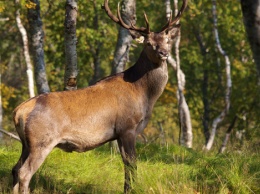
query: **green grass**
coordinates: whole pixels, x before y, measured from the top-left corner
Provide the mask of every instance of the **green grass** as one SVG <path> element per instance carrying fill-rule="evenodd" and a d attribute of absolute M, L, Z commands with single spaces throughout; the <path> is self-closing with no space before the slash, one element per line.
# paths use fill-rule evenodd
<path fill-rule="evenodd" d="M 138 179 L 134 185 L 134 193 L 160 194 L 177 193 L 190 194 L 194 193 L 199 194 L 211 194 L 215 193 L 226 194 L 260 193 L 260 159 L 258 153 L 252 153 L 246 149 L 241 152 L 231 153 L 216 156 L 212 153 L 205 153 L 177 146 L 170 146 L 164 147 L 153 144 L 148 145 L 137 145 L 138 159 Z M 83 153 L 66 153 L 58 149 L 54 149 L 32 179 L 30 186 L 32 193 L 49 193 L 53 194 L 60 193 L 123 193 L 124 175 L 124 169 L 120 154 L 112 152 L 107 144 L 97 149 Z M 6 145 L 0 145 L 0 193 L 11 193 L 12 189 L 11 182 L 12 184 L 11 170 L 13 166 L 17 161 L 21 150 L 21 146 L 19 142 Z"/>

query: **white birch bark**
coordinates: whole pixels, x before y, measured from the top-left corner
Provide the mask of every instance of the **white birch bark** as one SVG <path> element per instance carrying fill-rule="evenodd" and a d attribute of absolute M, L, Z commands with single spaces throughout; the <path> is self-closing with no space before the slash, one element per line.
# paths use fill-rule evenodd
<path fill-rule="evenodd" d="M 133 40 L 128 30 L 120 26 L 119 29 L 118 38 L 113 60 L 112 65 L 112 69 L 111 74 L 113 74 L 121 72 L 125 69 L 125 66 L 128 60 L 129 50 L 131 46 L 132 40 Z M 121 10 L 120 8 L 122 18 L 125 23 L 129 25 L 131 21 L 134 25 L 136 22 L 136 1 L 134 0 L 123 0 Z"/>
<path fill-rule="evenodd" d="M 11 20 L 7 17 L 8 18 L 0 18 L 0 22 L 8 21 Z"/>
<path fill-rule="evenodd" d="M 180 66 L 179 47 L 181 35 L 180 31 L 179 34 L 177 38 L 176 39 L 175 46 L 175 50 L 176 62 L 171 55 L 168 58 L 168 62 L 176 71 L 177 80 L 178 88 L 177 94 L 178 104 L 179 117 L 180 129 L 180 135 L 179 139 L 180 145 L 190 148 L 192 147 L 192 140 L 193 138 L 191 121 L 190 112 L 183 92 L 185 88 L 185 75 L 181 69 Z M 167 19 L 169 19 L 171 10 L 170 7 L 170 0 L 166 0 L 165 2 L 166 8 L 166 15 Z M 178 12 L 178 0 L 174 0 L 175 12 L 175 16 Z"/>
<path fill-rule="evenodd" d="M 33 70 L 32 64 L 30 59 L 29 50 L 28 42 L 28 38 L 26 30 L 23 25 L 20 18 L 20 11 L 19 7 L 16 11 L 16 23 L 19 30 L 22 36 L 23 44 L 23 51 L 27 68 L 27 70 L 28 84 L 29 94 L 30 98 L 35 96 L 34 87 Z M 19 0 L 15 0 L 16 4 L 19 4 Z"/>
<path fill-rule="evenodd" d="M 214 119 L 212 124 L 210 136 L 208 141 L 204 147 L 205 150 L 210 150 L 212 147 L 216 133 L 217 128 L 220 122 L 222 122 L 225 117 L 227 114 L 230 108 L 230 99 L 232 83 L 231 76 L 230 71 L 231 73 L 231 67 L 229 58 L 225 51 L 223 49 L 220 42 L 217 25 L 217 9 L 216 0 L 212 0 L 212 7 L 213 19 L 214 29 L 214 33 L 216 44 L 217 47 L 219 52 L 224 56 L 225 60 L 225 64 L 226 82 L 225 101 L 225 107 L 222 111 L 219 116 L 218 116 Z"/>

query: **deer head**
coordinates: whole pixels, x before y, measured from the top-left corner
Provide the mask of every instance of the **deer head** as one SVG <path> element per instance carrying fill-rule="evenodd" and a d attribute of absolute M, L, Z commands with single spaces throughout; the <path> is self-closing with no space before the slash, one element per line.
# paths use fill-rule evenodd
<path fill-rule="evenodd" d="M 174 39 L 178 34 L 180 28 L 180 24 L 177 24 L 180 19 L 183 12 L 187 6 L 187 0 L 183 0 L 183 4 L 176 17 L 172 20 L 172 13 L 170 18 L 166 24 L 159 32 L 151 32 L 148 19 L 146 13 L 144 13 L 144 18 L 146 23 L 146 27 L 138 27 L 134 25 L 132 21 L 130 21 L 130 25 L 127 25 L 122 19 L 120 12 L 119 3 L 117 10 L 117 16 L 113 15 L 108 5 L 108 0 L 105 0 L 103 8 L 106 12 L 109 17 L 115 22 L 124 28 L 129 30 L 130 33 L 133 38 L 139 40 L 144 43 L 144 51 L 152 62 L 157 63 L 161 62 L 166 60 L 169 55 L 172 45 Z"/>

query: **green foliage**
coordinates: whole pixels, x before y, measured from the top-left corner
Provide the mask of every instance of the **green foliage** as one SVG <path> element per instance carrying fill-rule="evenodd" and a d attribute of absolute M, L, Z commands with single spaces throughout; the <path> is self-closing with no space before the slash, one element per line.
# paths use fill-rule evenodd
<path fill-rule="evenodd" d="M 224 109 L 225 75 L 224 59 L 216 49 L 213 32 L 212 13 L 212 2 L 204 0 L 191 0 L 181 20 L 181 42 L 180 49 L 181 67 L 186 76 L 186 85 L 185 96 L 190 108 L 194 135 L 194 147 L 203 147 L 203 128 L 201 122 L 203 118 L 203 103 L 202 88 L 204 72 L 208 71 L 208 99 L 210 103 L 210 122 Z M 231 62 L 232 82 L 231 109 L 226 119 L 221 123 L 219 137 L 222 138 L 232 119 L 237 114 L 243 117 L 235 126 L 234 131 L 245 130 L 246 138 L 258 142 L 259 133 L 252 133 L 259 130 L 260 115 L 259 92 L 259 87 L 257 87 L 256 70 L 244 29 L 239 1 L 227 1 L 223 2 L 217 1 L 218 25 L 220 40 L 223 48 L 229 55 Z M 97 46 L 101 44 L 99 55 L 101 63 L 102 73 L 101 77 L 109 75 L 111 71 L 111 65 L 117 38 L 117 25 L 111 21 L 100 7 L 104 0 L 92 0 L 90 1 L 78 1 L 77 34 L 78 42 L 77 46 L 79 74 L 78 83 L 79 88 L 87 86 L 93 75 L 93 64 Z M 12 111 L 17 105 L 28 98 L 26 68 L 22 52 L 23 48 L 20 34 L 15 24 L 15 11 L 17 7 L 13 1 L 0 2 L 0 18 L 9 18 L 9 21 L 1 21 L 0 36 L 0 59 L 2 82 L 6 89 L 2 91 L 2 99 L 4 103 L 4 129 L 13 130 L 11 123 Z M 64 35 L 65 1 L 41 1 L 41 12 L 45 34 L 44 45 L 47 75 L 51 91 L 63 90 L 63 82 L 65 58 L 64 53 Z M 163 125 L 167 143 L 177 143 L 179 130 L 176 93 L 176 72 L 169 66 L 169 80 L 165 91 L 157 103 L 151 120 L 145 132 L 148 136 L 148 140 L 152 140 L 154 136 L 159 134 L 159 122 Z M 147 13 L 152 30 L 157 31 L 165 24 L 165 6 L 163 1 L 155 1 L 140 0 L 136 1 L 137 9 L 137 26 L 144 26 L 143 10 Z M 27 9 L 31 2 L 23 0 L 20 7 L 21 18 L 24 25 L 28 30 Z M 131 47 L 130 52 L 130 58 L 128 63 L 129 67 L 137 60 L 143 46 L 132 43 L 139 48 Z M 203 54 L 196 38 L 195 31 L 200 32 L 207 54 Z M 112 10 L 116 14 L 117 1 L 110 0 L 110 6 Z M 98 27 L 95 22 L 98 18 Z"/>
<path fill-rule="evenodd" d="M 259 152 L 254 152 L 248 147 L 243 147 L 243 152 L 235 152 L 216 156 L 209 153 L 204 153 L 182 147 L 169 145 L 165 146 L 161 146 L 154 144 L 142 145 L 138 144 L 137 148 L 138 158 L 138 178 L 136 183 L 134 183 L 134 193 L 163 193 L 167 194 L 174 193 L 186 194 L 191 193 L 203 193 L 207 194 L 218 193 L 223 194 L 227 193 L 242 194 L 259 193 L 259 188 L 260 170 L 259 163 L 260 161 Z M 112 152 L 107 144 L 97 149 L 83 153 L 66 153 L 58 149 L 55 149 L 36 173 L 31 182 L 30 187 L 33 193 L 99 193 L 123 193 L 124 169 L 120 154 Z M 11 169 L 17 160 L 21 151 L 21 147 L 20 143 L 5 145 L 0 145 L 0 193 L 11 193 Z"/>
<path fill-rule="evenodd" d="M 0 89 L 2 93 L 5 93 L 5 97 L 3 101 L 2 102 L 2 107 L 5 109 L 7 109 L 9 105 L 9 100 L 10 98 L 14 98 L 15 96 L 14 92 L 14 88 L 6 86 L 7 85 L 1 84 L 0 85 Z"/>

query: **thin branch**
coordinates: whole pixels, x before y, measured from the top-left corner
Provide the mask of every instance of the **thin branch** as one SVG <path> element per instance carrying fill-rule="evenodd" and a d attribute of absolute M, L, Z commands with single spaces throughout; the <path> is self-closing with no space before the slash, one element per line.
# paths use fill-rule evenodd
<path fill-rule="evenodd" d="M 10 20 L 8 16 L 7 18 L 0 18 L 0 20 L 1 22 L 8 21 Z"/>
<path fill-rule="evenodd" d="M 52 8 L 52 2 L 51 4 L 50 0 L 47 0 L 48 4 L 48 8 L 46 12 L 43 14 L 42 18 L 46 18 L 44 17 L 47 16 L 50 12 L 50 11 Z"/>
<path fill-rule="evenodd" d="M 7 135 L 12 138 L 13 138 L 18 141 L 21 141 L 19 137 L 13 134 L 2 129 L 0 129 L 0 133 L 1 132 L 6 135 Z"/>

